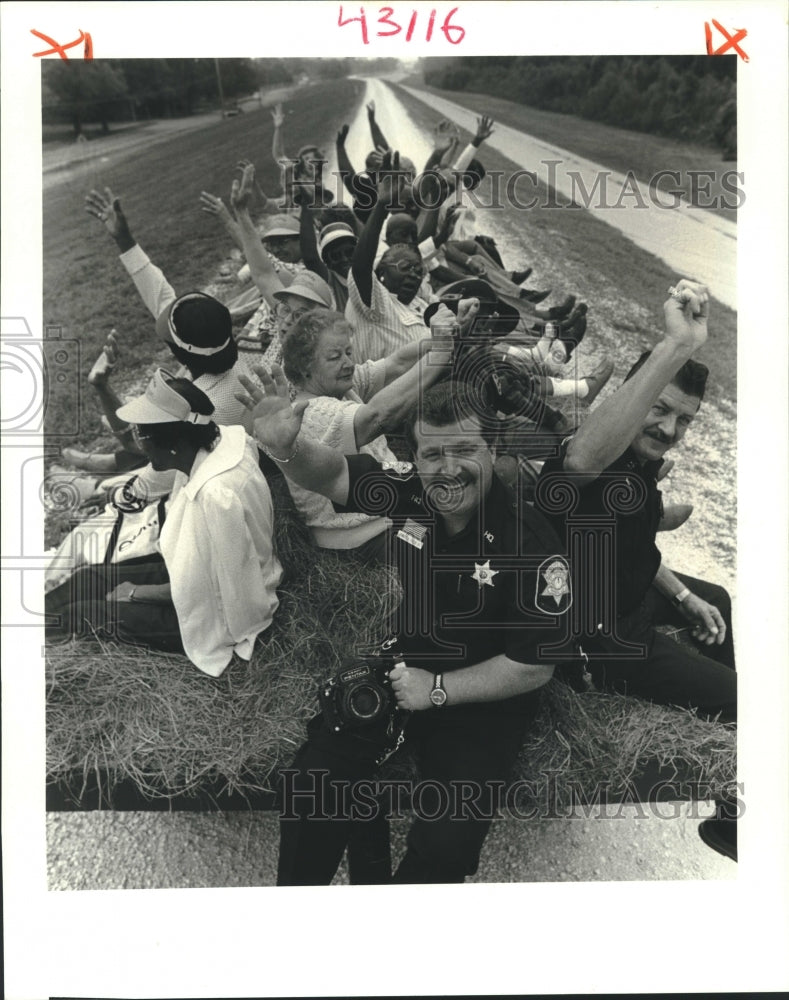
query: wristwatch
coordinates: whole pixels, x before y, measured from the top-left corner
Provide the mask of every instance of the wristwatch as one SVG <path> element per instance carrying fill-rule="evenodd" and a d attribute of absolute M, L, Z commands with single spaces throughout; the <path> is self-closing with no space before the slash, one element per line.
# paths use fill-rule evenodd
<path fill-rule="evenodd" d="M 445 705 L 447 700 L 447 694 L 442 685 L 442 674 L 439 673 L 434 676 L 434 685 L 429 695 L 431 703 L 436 707 L 440 707 Z"/>
<path fill-rule="evenodd" d="M 691 592 L 686 586 L 678 593 L 672 598 L 672 602 L 676 607 L 680 607 L 683 602 L 690 596 Z"/>

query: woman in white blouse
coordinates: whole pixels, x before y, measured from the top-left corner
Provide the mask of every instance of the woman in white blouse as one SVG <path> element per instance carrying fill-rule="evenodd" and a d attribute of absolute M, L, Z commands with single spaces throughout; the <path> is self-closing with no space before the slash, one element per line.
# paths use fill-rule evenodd
<path fill-rule="evenodd" d="M 283 573 L 273 547 L 273 507 L 268 485 L 259 468 L 257 447 L 241 426 L 219 427 L 211 418 L 214 408 L 208 397 L 189 380 L 176 378 L 159 368 L 143 395 L 120 408 L 117 416 L 135 426 L 138 442 L 155 470 L 175 470 L 175 478 L 159 540 L 160 557 L 79 570 L 70 580 L 46 595 L 47 638 L 57 638 L 88 630 L 156 648 L 184 652 L 199 669 L 213 676 L 221 675 L 235 654 L 249 661 L 256 639 L 269 628 L 278 605 L 276 590 Z"/>

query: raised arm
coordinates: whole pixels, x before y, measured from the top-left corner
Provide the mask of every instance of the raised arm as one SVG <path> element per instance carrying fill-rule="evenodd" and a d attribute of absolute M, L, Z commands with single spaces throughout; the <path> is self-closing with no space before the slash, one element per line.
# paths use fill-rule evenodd
<path fill-rule="evenodd" d="M 707 287 L 682 279 L 663 305 L 666 329 L 665 338 L 657 344 L 643 366 L 611 396 L 590 413 L 568 445 L 564 465 L 567 471 L 587 474 L 598 474 L 627 449 L 661 392 L 681 367 L 707 339 L 708 294 Z"/>
<path fill-rule="evenodd" d="M 338 163 L 338 168 L 344 184 L 349 193 L 355 197 L 357 192 L 354 190 L 353 179 L 355 175 L 355 171 L 348 156 L 345 144 L 349 130 L 349 124 L 343 124 L 337 135 L 336 144 L 336 148 Z"/>
<path fill-rule="evenodd" d="M 276 214 L 282 212 L 282 200 L 271 198 L 263 191 L 256 176 L 255 175 L 253 187 L 254 193 L 260 203 L 260 208 L 263 213 Z M 248 166 L 255 166 L 247 159 L 240 159 L 237 164 L 237 168 L 243 171 Z"/>
<path fill-rule="evenodd" d="M 435 127 L 433 131 L 434 137 L 434 147 L 422 171 L 426 172 L 437 166 L 448 166 L 451 161 L 447 157 L 453 154 L 459 142 L 457 128 L 446 119 L 442 119 Z"/>
<path fill-rule="evenodd" d="M 283 161 L 287 161 L 287 156 L 284 149 L 283 128 L 285 117 L 281 103 L 277 103 L 272 110 L 271 113 L 274 125 L 274 130 L 272 140 L 272 155 L 275 163 L 282 168 Z"/>
<path fill-rule="evenodd" d="M 375 117 L 375 101 L 370 101 L 366 106 L 371 134 L 374 148 L 382 153 L 391 149 Z"/>
<path fill-rule="evenodd" d="M 438 171 L 434 170 L 430 172 L 426 171 L 420 180 L 420 193 L 425 204 L 432 206 L 421 208 L 417 222 L 418 233 L 417 238 L 418 244 L 422 244 L 425 240 L 432 239 L 434 243 L 430 249 L 434 253 L 436 248 L 448 238 L 449 230 L 446 219 L 453 211 L 454 206 L 449 206 L 444 213 L 444 223 L 440 230 L 438 225 L 442 212 L 442 208 L 455 189 L 457 181 L 457 176 L 453 176 L 442 170 Z M 426 176 L 430 178 L 430 190 L 426 192 L 424 186 Z"/>
<path fill-rule="evenodd" d="M 103 223 L 117 245 L 122 263 L 131 277 L 145 305 L 156 319 L 176 297 L 176 293 L 165 277 L 162 271 L 152 263 L 131 234 L 130 227 L 121 207 L 120 200 L 109 188 L 105 188 L 103 194 L 93 189 L 86 197 L 86 211 Z"/>
<path fill-rule="evenodd" d="M 458 156 L 453 165 L 453 171 L 459 174 L 465 171 L 478 150 L 485 140 L 493 134 L 493 122 L 492 118 L 483 115 L 477 119 L 477 130 L 471 142 L 465 148 L 462 153 Z"/>
<path fill-rule="evenodd" d="M 244 168 L 241 180 L 234 179 L 231 192 L 231 202 L 238 220 L 242 248 L 254 282 L 267 302 L 274 308 L 277 304 L 273 293 L 286 287 L 280 279 L 262 243 L 249 214 L 249 205 L 254 179 L 254 168 L 250 165 Z"/>
<path fill-rule="evenodd" d="M 335 450 L 299 434 L 304 412 L 310 401 L 302 400 L 291 405 L 289 385 L 281 369 L 274 364 L 271 377 L 260 365 L 253 369 L 259 381 L 259 386 L 244 376 L 238 376 L 246 391 L 246 395 L 238 394 L 237 398 L 252 412 L 254 436 L 263 449 L 297 485 L 327 497 L 335 503 L 346 505 L 350 486 L 346 458 Z"/>
<path fill-rule="evenodd" d="M 422 391 L 434 383 L 446 370 L 452 359 L 452 339 L 450 334 L 445 339 L 432 342 L 431 348 L 416 364 L 412 364 L 406 371 L 379 391 L 366 403 L 358 407 L 354 416 L 354 429 L 358 449 L 381 434 L 392 430 L 400 425 Z M 442 306 L 447 315 L 440 320 L 453 322 L 454 318 L 446 307 Z"/>
<path fill-rule="evenodd" d="M 200 200 L 202 211 L 213 216 L 222 226 L 238 248 L 243 249 L 239 225 L 221 199 L 205 191 L 201 191 Z"/>
<path fill-rule="evenodd" d="M 399 154 L 386 152 L 383 159 L 379 183 L 377 185 L 378 199 L 363 229 L 356 247 L 352 261 L 352 269 L 353 277 L 362 300 L 369 307 L 372 303 L 372 289 L 374 261 L 384 223 L 387 213 L 393 205 L 400 205 L 403 177 L 399 170 Z"/>
<path fill-rule="evenodd" d="M 296 203 L 301 206 L 300 223 L 300 243 L 302 259 L 307 269 L 319 275 L 324 281 L 328 281 L 329 275 L 328 269 L 322 260 L 318 250 L 317 237 L 314 222 L 314 217 L 310 204 L 311 199 L 309 193 L 303 187 L 297 187 L 294 193 Z"/>
<path fill-rule="evenodd" d="M 384 360 L 384 386 L 389 384 L 411 368 L 426 353 L 432 348 L 433 342 L 429 336 L 420 340 L 407 343 L 388 356 Z"/>

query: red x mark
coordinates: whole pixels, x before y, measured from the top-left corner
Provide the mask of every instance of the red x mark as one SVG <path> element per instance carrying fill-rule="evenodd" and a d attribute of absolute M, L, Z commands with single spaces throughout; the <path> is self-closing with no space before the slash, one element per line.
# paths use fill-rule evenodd
<path fill-rule="evenodd" d="M 728 31 L 722 27 L 720 23 L 713 19 L 711 23 L 725 38 L 726 42 L 717 49 L 712 50 L 712 31 L 709 23 L 705 22 L 706 49 L 708 55 L 718 56 L 726 52 L 728 49 L 733 48 L 741 57 L 746 63 L 750 59 L 737 43 L 743 40 L 747 35 L 746 29 L 734 29 L 736 33 L 733 37 Z"/>
<path fill-rule="evenodd" d="M 89 33 L 83 32 L 80 28 L 80 35 L 76 40 L 62 45 L 58 44 L 55 40 L 44 34 L 34 29 L 30 29 L 31 33 L 51 45 L 51 49 L 34 53 L 33 57 L 39 57 L 51 55 L 56 53 L 64 60 L 68 60 L 66 50 L 77 46 L 84 42 L 84 59 L 89 60 L 93 58 L 92 40 Z"/>

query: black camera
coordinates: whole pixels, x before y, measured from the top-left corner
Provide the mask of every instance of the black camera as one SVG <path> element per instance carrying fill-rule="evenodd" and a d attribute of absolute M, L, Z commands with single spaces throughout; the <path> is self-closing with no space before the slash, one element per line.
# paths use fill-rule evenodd
<path fill-rule="evenodd" d="M 399 658 L 379 652 L 354 658 L 344 669 L 321 685 L 319 692 L 319 700 L 325 723 L 333 732 L 340 732 L 346 729 L 370 726 L 391 716 L 396 707 L 388 674 Z"/>

